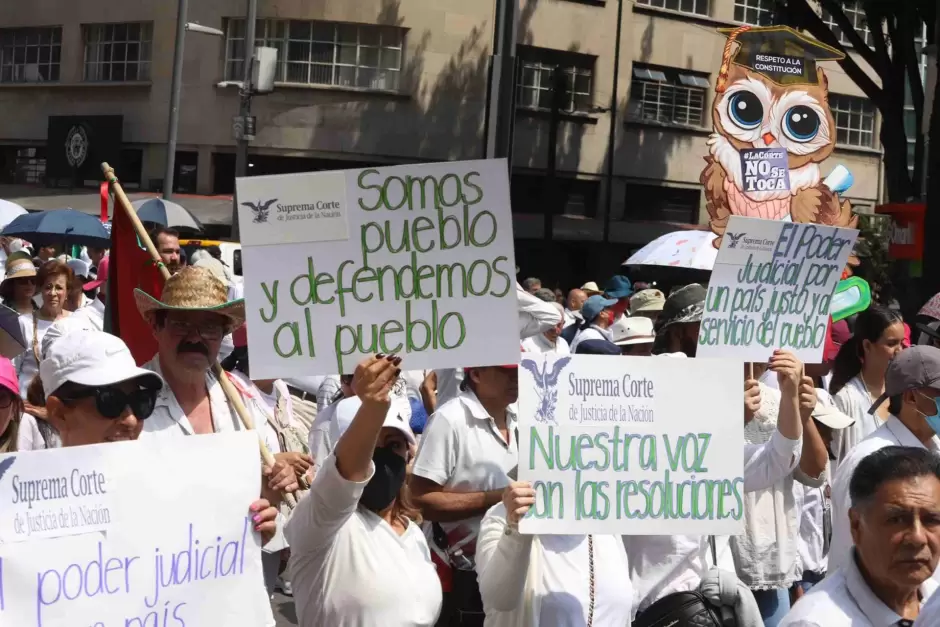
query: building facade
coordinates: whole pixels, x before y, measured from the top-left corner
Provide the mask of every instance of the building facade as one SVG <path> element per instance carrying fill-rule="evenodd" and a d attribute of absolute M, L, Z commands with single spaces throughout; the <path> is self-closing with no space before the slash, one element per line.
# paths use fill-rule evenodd
<path fill-rule="evenodd" d="M 710 128 L 715 79 L 726 39 L 717 28 L 765 21 L 774 0 L 624 0 L 618 76 L 614 78 L 618 0 L 523 0 L 520 12 L 512 186 L 517 248 L 525 272 L 527 256 L 560 266 L 558 272 L 577 277 L 599 262 L 610 264 L 663 232 L 708 222 L 699 178 Z M 495 1 L 432 0 L 259 0 L 257 43 L 279 50 L 275 93 L 255 98 L 256 136 L 250 147 L 250 174 L 262 174 L 482 157 L 489 57 L 493 40 Z M 70 130 L 75 119 L 97 118 L 105 128 L 119 128 L 120 177 L 131 189 L 162 189 L 176 24 L 175 1 L 36 0 L 4 7 L 0 17 L 0 182 L 63 184 L 75 185 L 96 177 L 86 169 L 75 169 Z M 239 109 L 237 89 L 229 82 L 241 80 L 245 55 L 245 0 L 202 0 L 190 3 L 188 21 L 223 30 L 224 37 L 187 33 L 174 191 L 204 194 L 232 193 L 235 168 L 233 120 Z M 836 64 L 825 63 L 839 144 L 825 171 L 844 163 L 857 180 L 847 196 L 864 212 L 878 203 L 881 176 L 877 110 Z M 549 146 L 552 102 L 557 98 L 559 110 L 555 151 Z M 554 96 L 552 76 L 555 68 L 563 68 L 564 92 Z M 555 152 L 557 179 L 546 186 L 549 153 Z M 552 212 L 550 244 L 546 244 L 546 211 Z M 101 130 L 97 141 L 115 140 L 113 132 Z M 607 163 L 613 157 L 613 176 L 608 178 Z M 613 156 L 608 148 L 613 123 Z M 611 246 L 601 246 L 607 231 Z"/>

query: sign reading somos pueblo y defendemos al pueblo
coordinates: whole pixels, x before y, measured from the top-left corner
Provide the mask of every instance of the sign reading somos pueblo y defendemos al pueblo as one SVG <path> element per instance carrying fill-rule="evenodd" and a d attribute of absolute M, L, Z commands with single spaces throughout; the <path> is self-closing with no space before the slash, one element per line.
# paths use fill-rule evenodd
<path fill-rule="evenodd" d="M 732 216 L 729 220 L 709 283 L 704 317 L 700 329 L 697 357 L 733 357 L 744 361 L 761 362 L 768 360 L 776 348 L 789 350 L 805 363 L 821 363 L 823 355 L 832 297 L 856 240 L 858 230 L 811 224 L 806 224 Z"/>
<path fill-rule="evenodd" d="M 254 530 L 249 507 L 259 496 L 258 434 L 251 431 L 205 437 L 152 439 L 0 455 L 0 625 L 14 627 L 198 627 L 202 626 L 255 627 L 268 624 L 273 619 L 262 576 L 260 538 Z"/>
<path fill-rule="evenodd" d="M 741 365 L 731 360 L 706 360 L 654 357 L 567 356 L 524 354 L 520 367 L 519 479 L 533 483 L 537 500 L 519 527 L 523 533 L 550 534 L 625 534 L 629 535 L 734 534 L 743 531 L 743 422 Z"/>
<path fill-rule="evenodd" d="M 484 160 L 237 179 L 243 252 L 248 331 L 253 377 L 282 378 L 350 372 L 363 357 L 376 353 L 399 353 L 408 369 L 461 367 L 516 363 L 519 356 L 518 321 L 512 227 L 506 161 Z"/>

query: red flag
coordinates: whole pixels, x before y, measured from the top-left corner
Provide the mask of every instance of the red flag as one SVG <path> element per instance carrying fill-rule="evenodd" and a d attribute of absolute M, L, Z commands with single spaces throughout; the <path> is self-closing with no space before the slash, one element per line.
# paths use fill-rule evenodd
<path fill-rule="evenodd" d="M 162 292 L 163 278 L 148 252 L 140 244 L 132 224 L 122 208 L 116 206 L 112 222 L 108 285 L 108 311 L 106 316 L 109 332 L 120 337 L 127 345 L 139 366 L 148 361 L 157 353 L 157 345 L 149 325 L 140 314 L 135 304 L 134 289 L 138 288 L 159 299 Z"/>
<path fill-rule="evenodd" d="M 100 201 L 100 219 L 103 224 L 107 224 L 108 220 L 109 194 L 109 182 L 102 182 L 99 189 Z"/>

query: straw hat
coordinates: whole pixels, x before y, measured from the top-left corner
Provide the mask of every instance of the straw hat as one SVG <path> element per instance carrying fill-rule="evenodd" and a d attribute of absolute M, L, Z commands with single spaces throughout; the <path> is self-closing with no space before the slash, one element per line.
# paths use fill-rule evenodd
<path fill-rule="evenodd" d="M 36 268 L 31 256 L 27 253 L 23 252 L 16 252 L 8 256 L 5 264 L 6 272 L 4 280 L 31 277 L 35 277 L 37 274 Z"/>
<path fill-rule="evenodd" d="M 209 269 L 187 266 L 165 281 L 160 301 L 139 289 L 135 289 L 135 298 L 137 307 L 143 318 L 148 318 L 150 314 L 158 310 L 177 311 L 204 311 L 218 314 L 229 318 L 232 329 L 243 325 L 245 318 L 244 299 L 228 301 L 228 289 L 213 274 Z"/>

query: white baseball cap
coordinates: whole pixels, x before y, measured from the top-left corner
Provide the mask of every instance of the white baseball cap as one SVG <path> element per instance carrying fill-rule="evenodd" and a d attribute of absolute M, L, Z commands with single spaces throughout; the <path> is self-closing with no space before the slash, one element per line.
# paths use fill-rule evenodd
<path fill-rule="evenodd" d="M 90 275 L 90 265 L 81 259 L 71 259 L 66 263 L 76 276 L 88 278 Z"/>
<path fill-rule="evenodd" d="M 391 404 L 382 426 L 395 429 L 401 432 L 412 445 L 416 444 L 416 439 L 410 427 L 411 407 L 406 397 L 392 396 Z M 358 397 L 354 396 L 339 401 L 329 430 L 334 448 L 341 437 L 349 427 L 362 404 Z"/>
<path fill-rule="evenodd" d="M 158 389 L 163 386 L 163 378 L 156 373 L 138 367 L 129 349 L 119 337 L 99 331 L 78 330 L 61 337 L 49 347 L 46 356 L 40 363 L 39 372 L 46 399 L 64 384 L 70 382 L 89 387 L 101 387 L 138 379 L 143 386 Z"/>
<path fill-rule="evenodd" d="M 648 343 L 653 343 L 656 337 L 652 320 L 644 317 L 625 317 L 621 316 L 611 327 L 611 331 L 614 344 L 621 346 Z"/>
<path fill-rule="evenodd" d="M 817 402 L 812 414 L 813 418 L 823 424 L 833 429 L 837 430 L 847 428 L 856 422 L 855 418 L 842 412 L 832 404 L 829 395 L 822 390 L 816 388 Z"/>

